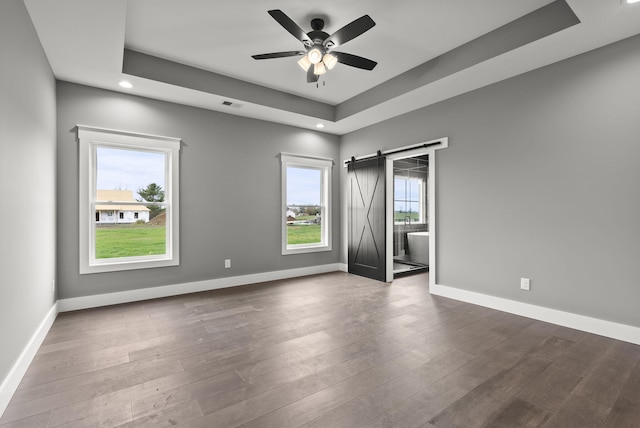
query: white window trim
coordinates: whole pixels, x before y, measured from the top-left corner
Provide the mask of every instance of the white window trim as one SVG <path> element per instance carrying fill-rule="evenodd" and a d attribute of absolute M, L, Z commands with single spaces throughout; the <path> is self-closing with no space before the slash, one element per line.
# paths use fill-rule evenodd
<path fill-rule="evenodd" d="M 332 198 L 332 168 L 334 163 L 333 159 L 286 153 L 281 153 L 281 194 L 283 210 L 281 214 L 282 244 L 282 254 L 285 255 L 327 251 L 332 251 L 332 208 L 331 204 Z M 303 244 L 287 245 L 287 225 L 286 221 L 287 205 L 287 167 L 291 167 L 316 168 L 322 169 L 321 194 L 321 204 L 323 208 L 321 224 L 323 229 L 321 243 L 313 244 Z"/>
<path fill-rule="evenodd" d="M 119 271 L 179 265 L 179 155 L 181 139 L 87 126 L 77 125 L 79 149 L 79 274 Z M 93 207 L 93 191 L 96 182 L 95 153 L 97 146 L 118 147 L 163 152 L 167 154 L 167 161 L 165 165 L 165 193 L 171 198 L 165 202 L 169 211 L 167 227 L 167 254 L 154 256 L 145 256 L 95 260 L 95 215 Z"/>

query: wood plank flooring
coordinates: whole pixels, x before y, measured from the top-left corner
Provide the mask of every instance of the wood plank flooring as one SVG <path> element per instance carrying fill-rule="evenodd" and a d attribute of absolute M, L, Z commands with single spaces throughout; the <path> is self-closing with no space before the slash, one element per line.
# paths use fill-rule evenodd
<path fill-rule="evenodd" d="M 59 315 L 0 421 L 0 428 L 91 427 L 297 427 L 640 427 L 640 346 L 638 346 L 428 294 L 428 273 L 402 277 L 390 285 L 344 273 L 334 273 L 67 313 Z"/>

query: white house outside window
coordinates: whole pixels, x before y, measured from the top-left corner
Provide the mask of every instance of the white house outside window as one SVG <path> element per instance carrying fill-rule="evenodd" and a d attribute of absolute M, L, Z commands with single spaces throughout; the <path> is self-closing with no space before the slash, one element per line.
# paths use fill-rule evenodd
<path fill-rule="evenodd" d="M 333 163 L 331 159 L 295 155 L 282 153 L 281 158 L 283 222 L 282 231 L 282 254 L 291 254 L 331 250 L 331 174 Z"/>
<path fill-rule="evenodd" d="M 78 125 L 79 156 L 80 274 L 179 265 L 179 208 L 178 204 L 180 139 L 104 129 Z"/>

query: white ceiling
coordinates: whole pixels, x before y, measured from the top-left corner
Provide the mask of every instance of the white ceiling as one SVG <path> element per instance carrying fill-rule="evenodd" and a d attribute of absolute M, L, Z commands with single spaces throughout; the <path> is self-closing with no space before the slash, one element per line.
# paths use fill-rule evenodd
<path fill-rule="evenodd" d="M 291 1 L 275 2 L 253 1 L 244 3 L 242 8 L 234 7 L 238 0 L 189 0 L 186 14 L 184 2 L 172 0 L 135 0 L 128 3 L 125 44 L 132 49 L 302 96 L 335 105 L 414 67 L 548 3 L 553 0 L 508 1 L 503 0 L 467 1 L 440 0 L 436 1 L 408 0 L 397 2 L 361 0 L 331 0 L 319 2 L 323 7 L 310 6 L 309 2 Z M 328 17 L 324 30 L 330 34 L 362 15 L 369 14 L 376 23 L 375 28 L 342 46 L 339 50 L 370 58 L 380 63 L 373 73 L 346 66 L 338 66 L 326 76 L 327 85 L 321 88 L 306 83 L 306 77 L 293 58 L 258 61 L 251 58 L 252 54 L 297 50 L 303 45 L 281 27 L 267 12 L 266 6 L 281 9 L 305 31 L 311 31 L 310 18 L 317 16 Z M 486 16 L 482 19 L 473 19 L 474 16 Z"/>
<path fill-rule="evenodd" d="M 122 74 L 123 52 L 125 48 L 236 79 L 339 108 L 388 85 L 391 79 L 546 5 L 553 0 L 406 0 L 395 2 L 384 0 L 324 0 L 317 5 L 293 0 L 234 0 L 24 0 L 56 77 L 62 80 L 251 117 L 312 129 L 318 121 L 325 124 L 324 132 L 342 134 L 634 35 L 640 32 L 640 5 L 622 5 L 620 0 L 566 0 L 581 23 L 437 79 L 396 94 L 387 94 L 375 105 L 365 107 L 339 120 L 329 120 L 306 113 L 302 114 L 249 99 L 239 91 L 236 98 L 225 87 L 205 92 L 151 79 Z M 250 57 L 255 54 L 302 49 L 302 45 L 266 12 L 270 9 L 281 9 L 306 31 L 310 31 L 310 20 L 315 17 L 325 18 L 325 32 L 331 33 L 367 13 L 377 24 L 371 30 L 340 47 L 342 51 L 373 59 L 379 63 L 373 71 L 365 71 L 339 64 L 325 76 L 326 85 L 307 84 L 305 75 L 293 57 L 258 61 Z M 131 81 L 135 88 L 127 91 L 116 85 L 124 77 Z M 231 100 L 243 106 L 231 109 L 221 105 L 221 100 Z"/>

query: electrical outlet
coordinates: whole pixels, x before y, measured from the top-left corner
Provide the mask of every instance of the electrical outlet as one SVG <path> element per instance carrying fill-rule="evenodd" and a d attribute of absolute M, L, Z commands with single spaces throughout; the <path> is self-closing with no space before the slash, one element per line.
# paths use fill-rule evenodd
<path fill-rule="evenodd" d="M 523 290 L 530 291 L 530 279 L 526 278 L 521 278 L 520 283 L 520 288 Z"/>
<path fill-rule="evenodd" d="M 226 259 L 225 262 L 225 267 L 226 269 L 231 268 L 231 261 L 230 259 Z"/>

